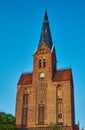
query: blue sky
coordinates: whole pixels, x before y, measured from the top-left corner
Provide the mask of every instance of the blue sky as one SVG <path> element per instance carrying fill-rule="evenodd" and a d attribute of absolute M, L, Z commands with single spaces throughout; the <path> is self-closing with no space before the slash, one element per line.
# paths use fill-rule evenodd
<path fill-rule="evenodd" d="M 58 63 L 58 69 L 66 68 L 67 67 L 71 67 L 73 72 L 74 85 L 75 95 L 75 109 L 76 123 L 80 122 L 80 127 L 84 127 L 85 129 L 85 0 L 31 0 L 0 0 L 0 111 L 5 111 L 3 112 L 15 114 L 15 107 L 16 97 L 17 83 L 22 72 L 31 72 L 33 69 L 33 55 L 36 48 L 39 42 L 42 24 L 45 10 L 47 9 L 49 18 L 50 26 L 53 42 L 55 44 L 56 52 Z"/>

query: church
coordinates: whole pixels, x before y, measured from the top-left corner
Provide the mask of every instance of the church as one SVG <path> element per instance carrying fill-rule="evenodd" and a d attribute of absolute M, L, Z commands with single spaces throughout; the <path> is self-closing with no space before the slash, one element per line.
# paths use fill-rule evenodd
<path fill-rule="evenodd" d="M 70 68 L 61 70 L 57 69 L 57 60 L 55 48 L 54 43 L 53 45 L 50 29 L 47 11 L 45 11 L 43 23 L 40 37 L 38 46 L 34 54 L 33 65 L 33 69 L 32 73 L 22 73 L 19 80 L 17 84 L 16 104 L 15 117 L 16 115 L 16 124 L 17 128 L 23 127 L 27 128 L 32 127 L 46 127 L 50 125 L 51 124 L 57 124 L 62 127 L 65 127 L 66 130 L 77 130 L 79 129 L 78 125 L 75 124 L 75 116 L 74 97 L 74 87 L 72 73 L 72 69 Z"/>

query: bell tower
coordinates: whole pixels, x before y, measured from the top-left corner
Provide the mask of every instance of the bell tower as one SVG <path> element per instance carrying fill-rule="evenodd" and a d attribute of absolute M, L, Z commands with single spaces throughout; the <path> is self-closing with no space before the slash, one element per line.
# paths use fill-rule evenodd
<path fill-rule="evenodd" d="M 50 81 L 52 81 L 52 79 L 54 75 L 54 73 L 56 69 L 56 59 L 55 48 L 52 41 L 50 29 L 49 24 L 47 12 L 46 10 L 44 17 L 42 28 L 39 42 L 38 47 L 34 55 L 34 59 L 33 74 L 33 81 L 37 80 L 38 82 L 38 79 L 44 79 Z"/>

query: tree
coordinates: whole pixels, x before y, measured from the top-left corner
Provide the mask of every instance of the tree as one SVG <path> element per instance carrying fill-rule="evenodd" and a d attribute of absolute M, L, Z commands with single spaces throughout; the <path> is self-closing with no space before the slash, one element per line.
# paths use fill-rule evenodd
<path fill-rule="evenodd" d="M 16 129 L 15 122 L 15 117 L 11 114 L 7 114 L 4 112 L 0 112 L 0 130 L 2 130 L 2 128 L 5 128 L 6 130 L 12 129 L 10 128 Z M 8 129 L 8 128 L 9 128 L 10 129 Z"/>

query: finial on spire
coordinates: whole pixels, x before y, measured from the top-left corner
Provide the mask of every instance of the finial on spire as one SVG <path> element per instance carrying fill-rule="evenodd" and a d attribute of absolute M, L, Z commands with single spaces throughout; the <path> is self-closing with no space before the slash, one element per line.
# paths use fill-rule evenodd
<path fill-rule="evenodd" d="M 47 22 L 48 21 L 48 17 L 47 10 L 45 12 L 44 18 L 44 22 Z"/>

